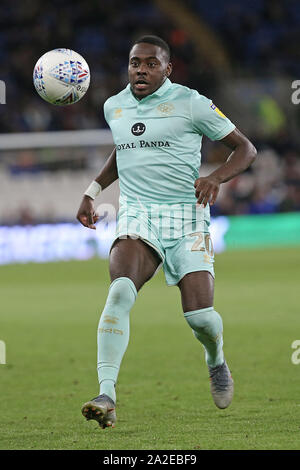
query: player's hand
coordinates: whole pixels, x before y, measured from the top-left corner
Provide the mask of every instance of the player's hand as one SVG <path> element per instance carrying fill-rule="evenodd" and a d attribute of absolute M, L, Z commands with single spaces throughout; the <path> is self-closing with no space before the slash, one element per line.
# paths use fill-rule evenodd
<path fill-rule="evenodd" d="M 195 190 L 195 195 L 197 199 L 196 205 L 203 204 L 204 208 L 209 202 L 209 205 L 213 205 L 216 201 L 220 186 L 220 184 L 217 179 L 211 176 L 201 177 L 197 179 L 194 184 Z"/>
<path fill-rule="evenodd" d="M 99 218 L 99 217 L 95 212 L 93 204 L 93 200 L 88 196 L 84 196 L 83 198 L 76 217 L 79 222 L 86 227 L 95 230 L 96 228 L 95 224 Z"/>

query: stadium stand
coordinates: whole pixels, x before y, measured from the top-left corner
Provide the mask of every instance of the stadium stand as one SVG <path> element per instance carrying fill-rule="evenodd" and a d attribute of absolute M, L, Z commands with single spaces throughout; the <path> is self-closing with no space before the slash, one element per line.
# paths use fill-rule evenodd
<path fill-rule="evenodd" d="M 107 2 L 91 0 L 87 3 L 55 0 L 12 2 L 3 0 L 0 21 L 1 59 L 1 79 L 7 84 L 7 105 L 0 105 L 0 135 L 18 133 L 65 131 L 88 129 L 108 129 L 101 109 L 106 98 L 122 89 L 127 84 L 127 56 L 130 45 L 137 36 L 150 32 L 164 37 L 171 45 L 174 68 L 172 80 L 194 88 L 205 95 L 214 98 L 220 106 L 254 142 L 259 151 L 259 157 L 252 169 L 222 187 L 221 197 L 212 209 L 212 215 L 247 214 L 300 211 L 300 145 L 298 129 L 299 113 L 297 106 L 291 104 L 291 82 L 300 77 L 299 47 L 300 15 L 297 1 L 247 0 L 243 2 L 216 0 L 212 9 L 208 3 L 197 0 L 188 0 L 184 3 L 187 13 L 206 26 L 224 48 L 231 71 L 223 74 L 202 56 L 196 38 L 178 19 L 182 10 L 169 16 L 159 1 L 114 0 Z M 54 150 L 45 149 L 1 150 L 0 165 L 1 195 L 0 224 L 52 222 L 74 220 L 78 199 L 88 180 L 97 173 L 106 158 L 103 149 L 79 148 L 58 148 Z M 82 101 L 73 106 L 61 108 L 46 104 L 37 96 L 32 83 L 32 68 L 42 53 L 57 47 L 69 47 L 82 54 L 90 65 L 92 79 L 89 91 Z M 202 175 L 220 162 L 221 146 L 204 139 Z M 17 183 L 21 194 L 10 199 L 9 188 Z M 117 192 L 111 191 L 109 195 L 115 204 Z M 54 198 L 60 199 L 61 204 L 54 203 Z M 175 11 L 179 2 L 173 2 Z"/>

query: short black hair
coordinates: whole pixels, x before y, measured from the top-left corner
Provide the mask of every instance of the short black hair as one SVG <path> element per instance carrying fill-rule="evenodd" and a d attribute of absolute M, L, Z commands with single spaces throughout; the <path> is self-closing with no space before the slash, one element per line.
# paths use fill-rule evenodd
<path fill-rule="evenodd" d="M 131 50 L 134 45 L 141 43 L 147 43 L 155 45 L 159 47 L 165 51 L 169 61 L 170 59 L 170 54 L 171 56 L 170 48 L 166 41 L 159 37 L 154 35 L 144 35 L 135 40 L 132 45 Z"/>

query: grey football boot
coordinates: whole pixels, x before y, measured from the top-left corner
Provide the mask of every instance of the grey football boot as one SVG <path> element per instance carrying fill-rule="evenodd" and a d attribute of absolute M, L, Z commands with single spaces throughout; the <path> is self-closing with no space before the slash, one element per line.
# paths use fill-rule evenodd
<path fill-rule="evenodd" d="M 212 367 L 208 366 L 209 372 L 211 393 L 215 404 L 218 408 L 223 409 L 227 408 L 230 404 L 233 398 L 234 388 L 234 383 L 229 369 L 225 360 L 224 360 L 223 364 L 216 367 Z"/>
<path fill-rule="evenodd" d="M 114 401 L 110 397 L 105 394 L 102 394 L 97 397 L 87 402 L 83 405 L 81 410 L 84 417 L 88 420 L 94 419 L 98 422 L 100 427 L 104 429 L 107 427 L 115 427 L 116 418 L 115 405 Z"/>

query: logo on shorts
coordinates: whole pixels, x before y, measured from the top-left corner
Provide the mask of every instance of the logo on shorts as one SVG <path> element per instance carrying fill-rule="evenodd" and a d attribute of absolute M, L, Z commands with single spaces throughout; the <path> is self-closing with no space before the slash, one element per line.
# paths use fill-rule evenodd
<path fill-rule="evenodd" d="M 146 128 L 145 124 L 141 123 L 137 123 L 133 125 L 131 129 L 132 134 L 136 136 L 140 136 L 141 135 L 145 132 Z"/>

